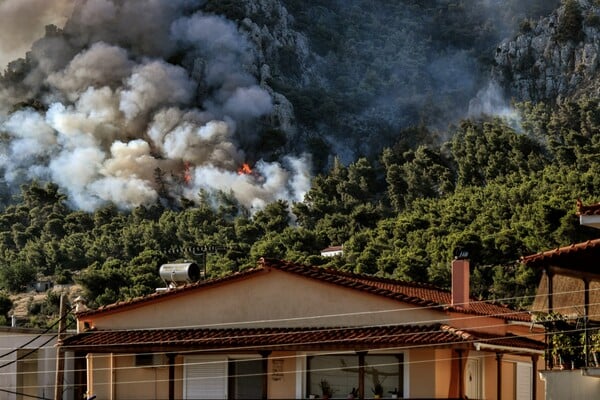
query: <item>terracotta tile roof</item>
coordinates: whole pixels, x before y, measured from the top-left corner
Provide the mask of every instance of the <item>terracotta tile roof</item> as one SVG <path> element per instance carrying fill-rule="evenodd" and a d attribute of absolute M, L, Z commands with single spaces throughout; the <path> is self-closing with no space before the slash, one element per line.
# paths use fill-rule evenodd
<path fill-rule="evenodd" d="M 151 301 L 170 296 L 176 296 L 189 291 L 205 287 L 218 285 L 227 282 L 246 278 L 252 275 L 267 271 L 271 268 L 291 273 L 312 279 L 369 293 L 414 305 L 426 307 L 437 307 L 444 310 L 471 314 L 493 316 L 510 320 L 530 321 L 530 315 L 526 312 L 514 310 L 506 306 L 492 303 L 473 300 L 468 309 L 458 306 L 451 306 L 451 292 L 432 285 L 381 278 L 366 275 L 347 273 L 335 270 L 303 265 L 286 261 L 262 258 L 259 262 L 259 266 L 253 269 L 219 278 L 186 285 L 175 289 L 101 307 L 95 310 L 89 310 L 78 313 L 78 317 L 82 317 Z"/>
<path fill-rule="evenodd" d="M 532 255 L 521 257 L 522 262 L 531 267 L 547 267 L 552 266 L 585 273 L 595 274 L 600 277 L 600 272 L 597 267 L 597 261 L 600 257 L 600 239 L 595 239 L 584 242 L 554 249 Z"/>
<path fill-rule="evenodd" d="M 580 216 L 583 215 L 600 215 L 600 203 L 598 203 L 591 205 L 586 206 L 580 201 L 582 200 L 577 200 L 577 210 L 576 214 Z"/>
<path fill-rule="evenodd" d="M 339 246 L 332 246 L 322 249 L 321 252 L 330 252 L 339 251 L 343 250 L 343 246 L 341 245 Z"/>
<path fill-rule="evenodd" d="M 261 350 L 344 349 L 356 350 L 389 347 L 416 347 L 424 345 L 435 345 L 450 346 L 456 344 L 470 344 L 477 342 L 506 346 L 521 349 L 544 350 L 544 343 L 532 340 L 525 337 L 485 335 L 463 331 L 444 325 L 434 324 L 432 325 L 400 325 L 365 327 L 289 328 L 210 329 L 165 329 L 102 331 L 91 331 L 66 338 L 63 343 L 64 348 L 72 350 L 83 350 L 100 352 L 107 351 L 173 351 L 177 349 L 194 350 L 208 349 L 212 351 L 235 349 L 240 349 L 257 351 Z"/>

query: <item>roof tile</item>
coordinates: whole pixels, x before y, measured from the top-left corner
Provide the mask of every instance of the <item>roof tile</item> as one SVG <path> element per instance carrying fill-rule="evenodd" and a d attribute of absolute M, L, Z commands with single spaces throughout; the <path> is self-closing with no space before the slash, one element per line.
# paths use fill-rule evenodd
<path fill-rule="evenodd" d="M 333 349 L 369 347 L 386 346 L 402 347 L 420 345 L 450 345 L 461 343 L 486 342 L 492 344 L 496 343 L 517 348 L 541 350 L 545 348 L 543 343 L 523 337 L 509 335 L 505 336 L 466 332 L 446 325 L 434 324 L 430 325 L 398 325 L 363 327 L 284 328 L 207 329 L 165 329 L 104 331 L 91 331 L 66 338 L 63 343 L 64 348 L 75 350 L 132 351 L 147 349 L 160 350 L 182 348 L 189 350 L 224 350 L 232 348 L 250 350 L 255 347 L 259 350 L 269 349 L 276 350 L 310 348 Z"/>

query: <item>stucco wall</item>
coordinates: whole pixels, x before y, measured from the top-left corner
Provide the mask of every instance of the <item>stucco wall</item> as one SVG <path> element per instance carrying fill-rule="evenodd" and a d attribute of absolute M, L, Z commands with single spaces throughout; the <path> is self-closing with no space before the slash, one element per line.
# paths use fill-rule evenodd
<path fill-rule="evenodd" d="M 295 353 L 283 352 L 273 352 L 270 356 L 268 367 L 269 378 L 268 381 L 268 397 L 272 399 L 276 399 L 295 398 L 297 377 L 302 375 L 302 371 L 297 369 L 297 363 Z"/>
<path fill-rule="evenodd" d="M 439 370 L 435 364 L 435 358 L 438 353 L 432 349 L 422 349 L 420 350 L 414 350 L 407 353 L 408 365 L 404 365 L 408 370 L 409 381 L 408 384 L 408 397 L 413 398 L 431 398 L 436 397 L 438 382 L 438 374 Z"/>
<path fill-rule="evenodd" d="M 600 398 L 600 377 L 594 377 L 584 376 L 581 370 L 567 370 L 563 371 L 555 370 L 550 371 L 545 371 L 541 372 L 542 379 L 545 383 L 546 396 L 546 400 L 595 400 Z"/>
<path fill-rule="evenodd" d="M 42 334 L 42 331 L 18 328 L 0 328 L 0 353 L 6 355 L 0 358 L 0 365 L 6 365 L 0 372 L 0 388 L 14 392 L 18 391 L 40 397 L 52 397 L 54 393 L 56 362 L 56 350 L 53 346 L 55 341 L 46 342 L 52 333 Z M 19 375 L 17 358 L 25 358 L 29 360 L 26 368 L 32 368 L 34 373 L 28 375 L 26 379 Z M 0 394 L 0 399 L 15 400 L 17 395 L 4 392 Z M 18 387 L 19 381 L 31 387 L 24 389 Z M 29 341 L 33 341 L 23 348 L 17 351 L 12 351 L 23 346 Z M 35 352 L 27 356 L 31 351 Z"/>
<path fill-rule="evenodd" d="M 446 317 L 444 313 L 416 307 L 356 290 L 333 285 L 275 270 L 257 275 L 240 281 L 183 293 L 160 301 L 149 302 L 123 312 L 115 312 L 83 318 L 99 329 L 120 329 L 216 326 L 224 327 L 245 326 L 305 326 L 309 327 L 322 326 L 349 326 L 396 323 L 413 323 L 437 321 Z"/>

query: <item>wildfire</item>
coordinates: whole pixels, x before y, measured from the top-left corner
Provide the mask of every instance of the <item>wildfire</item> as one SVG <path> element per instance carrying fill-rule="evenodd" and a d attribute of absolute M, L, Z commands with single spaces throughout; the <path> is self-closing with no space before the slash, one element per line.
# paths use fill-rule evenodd
<path fill-rule="evenodd" d="M 191 173 L 190 170 L 191 165 L 190 162 L 186 161 L 184 163 L 184 170 L 183 179 L 185 183 L 186 184 L 190 184 L 192 179 Z"/>
<path fill-rule="evenodd" d="M 252 170 L 248 163 L 243 163 L 243 164 L 239 169 L 238 167 L 238 171 L 237 171 L 239 175 L 247 175 L 252 174 L 253 171 Z"/>

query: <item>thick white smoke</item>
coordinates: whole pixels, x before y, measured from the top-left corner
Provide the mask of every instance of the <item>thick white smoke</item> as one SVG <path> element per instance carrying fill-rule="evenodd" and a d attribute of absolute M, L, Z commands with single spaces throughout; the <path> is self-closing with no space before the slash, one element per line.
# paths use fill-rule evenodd
<path fill-rule="evenodd" d="M 253 75 L 257 68 L 250 43 L 231 21 L 197 11 L 199 0 L 81 0 L 62 31 L 50 29 L 46 36 L 34 43 L 26 60 L 12 64 L 0 83 L 0 131 L 10 139 L 0 144 L 0 168 L 9 183 L 18 184 L 31 179 L 50 180 L 58 184 L 77 208 L 90 211 L 111 201 L 124 209 L 151 204 L 166 196 L 173 200 L 182 197 L 197 199 L 201 189 L 226 191 L 233 194 L 246 208 L 257 209 L 274 200 L 300 201 L 309 187 L 308 160 L 288 156 L 279 162 L 257 161 L 252 174 L 240 176 L 237 169 L 247 160 L 240 138 L 254 138 L 253 122 L 272 113 L 273 103 L 269 92 L 259 85 Z M 45 2 L 28 0 L 27 3 L 44 3 L 39 12 L 62 13 L 68 1 Z M 13 37 L 26 27 L 22 25 L 11 28 Z M 4 0 L 1 9 L 14 1 Z"/>

